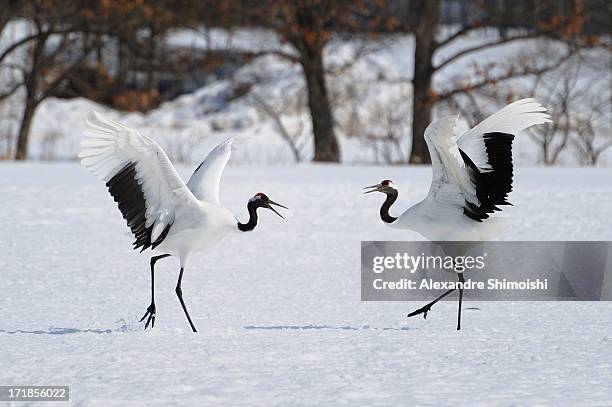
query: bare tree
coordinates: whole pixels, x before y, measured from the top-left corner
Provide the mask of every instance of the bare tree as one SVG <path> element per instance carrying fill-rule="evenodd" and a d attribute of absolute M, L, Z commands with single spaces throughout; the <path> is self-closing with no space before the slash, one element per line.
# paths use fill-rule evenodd
<path fill-rule="evenodd" d="M 363 143 L 371 149 L 375 163 L 386 164 L 408 163 L 409 151 L 406 141 L 409 127 L 409 107 L 405 102 L 407 98 L 407 92 L 399 92 L 399 94 L 383 99 L 376 100 L 372 105 L 367 107 L 366 113 L 353 118 L 359 130 L 359 136 Z"/>
<path fill-rule="evenodd" d="M 612 147 L 612 49 L 602 47 L 600 51 L 608 51 L 603 53 L 596 52 L 592 54 L 587 50 L 577 56 L 577 63 L 580 69 L 576 74 L 583 77 L 582 86 L 577 86 L 572 96 L 572 103 L 581 108 L 573 114 L 572 122 L 573 126 L 573 135 L 570 142 L 576 158 L 583 165 L 595 166 L 606 151 Z M 590 78 L 585 85 L 585 78 Z"/>
<path fill-rule="evenodd" d="M 431 118 L 432 107 L 434 102 L 432 86 L 432 76 L 439 67 L 433 68 L 433 53 L 442 45 L 435 42 L 435 36 L 439 19 L 440 5 L 440 0 L 420 0 L 421 17 L 415 29 L 414 71 L 412 83 L 413 87 L 412 145 L 410 159 L 410 163 L 429 163 L 430 159 L 427 147 L 423 135 L 425 129 Z"/>
<path fill-rule="evenodd" d="M 77 34 L 74 25 L 82 24 L 78 5 L 66 7 L 69 3 L 51 0 L 26 2 L 23 9 L 32 25 L 32 32 L 6 47 L 0 54 L 0 66 L 19 72 L 18 78 L 0 93 L 0 100 L 10 97 L 22 87 L 26 90 L 23 111 L 18 131 L 15 158 L 19 160 L 25 159 L 27 155 L 29 133 L 35 110 L 42 101 L 53 93 L 64 80 L 79 66 L 96 44 L 97 37 L 84 34 Z M 25 50 L 26 57 L 22 64 L 15 61 L 14 54 Z"/>
<path fill-rule="evenodd" d="M 291 100 L 282 100 L 281 107 L 277 108 L 254 93 L 251 96 L 253 103 L 258 111 L 273 121 L 276 129 L 281 137 L 287 144 L 291 151 L 295 161 L 298 162 L 302 161 L 301 153 L 305 147 L 310 142 L 309 138 L 304 137 L 304 124 L 300 117 L 303 110 L 303 91 L 301 90 L 295 95 L 287 95 L 286 99 L 293 99 L 294 104 Z M 293 118 L 297 117 L 299 122 L 296 127 L 291 130 L 283 119 L 289 109 L 293 110 Z"/>
<path fill-rule="evenodd" d="M 13 157 L 13 152 L 15 145 L 16 136 L 18 128 L 17 127 L 20 117 L 20 111 L 15 104 L 9 103 L 0 103 L 0 159 L 9 159 Z"/>
<path fill-rule="evenodd" d="M 604 152 L 612 147 L 612 137 L 610 134 L 610 126 L 605 130 L 598 130 L 594 124 L 594 119 L 592 116 L 578 119 L 576 123 L 576 131 L 574 136 L 571 141 L 575 150 L 576 156 L 579 162 L 584 165 L 593 166 L 597 165 L 598 161 Z"/>
<path fill-rule="evenodd" d="M 9 98 L 22 88 L 25 94 L 15 150 L 15 158 L 20 161 L 27 157 L 30 129 L 35 111 L 42 101 L 61 92 L 62 86 L 82 68 L 90 56 L 95 52 L 100 60 L 104 42 L 113 37 L 123 38 L 129 33 L 135 33 L 142 27 L 149 27 L 149 35 L 154 37 L 158 32 L 158 27 L 169 20 L 165 16 L 168 6 L 164 0 L 156 1 L 154 6 L 146 4 L 142 1 L 118 0 L 111 2 L 104 0 L 87 1 L 83 0 L 31 0 L 23 2 L 15 2 L 18 6 L 19 14 L 30 25 L 30 32 L 10 44 L 0 51 L 0 69 L 15 72 L 15 79 L 0 89 L 0 101 Z M 147 54 L 150 60 L 154 59 L 156 52 L 155 47 L 140 47 L 136 41 L 128 42 L 129 49 L 139 49 L 141 54 Z M 6 19 L 4 6 L 0 15 L 0 29 L 6 28 Z M 119 75 L 122 79 L 127 75 Z M 119 41 L 122 45 L 126 42 Z"/>
<path fill-rule="evenodd" d="M 610 94 L 612 90 L 612 74 L 602 69 L 598 57 L 593 59 L 592 55 L 600 55 L 600 53 L 585 49 L 573 55 L 571 59 L 550 72 L 537 75 L 533 86 L 527 93 L 535 95 L 547 106 L 553 122 L 547 126 L 538 126 L 530 129 L 529 133 L 540 149 L 540 159 L 543 164 L 550 165 L 557 163 L 561 155 L 568 147 L 572 147 L 578 162 L 584 165 L 595 165 L 601 156 L 611 145 L 610 127 L 612 123 L 612 112 L 610 112 Z M 609 57 L 610 53 L 601 48 L 602 54 Z"/>
<path fill-rule="evenodd" d="M 540 151 L 540 160 L 545 165 L 554 165 L 558 160 L 560 155 L 566 148 L 570 140 L 571 128 L 570 106 L 572 93 L 577 81 L 577 70 L 566 63 L 563 69 L 548 74 L 542 73 L 536 75 L 533 88 L 529 92 L 534 95 L 538 94 L 544 105 L 548 107 L 548 112 L 551 116 L 552 123 L 547 126 L 535 126 L 529 130 L 529 134 L 539 147 Z"/>
<path fill-rule="evenodd" d="M 438 39 L 441 0 L 417 0 L 412 3 L 414 12 L 418 13 L 419 17 L 414 28 L 415 36 L 415 56 L 413 82 L 413 116 L 412 133 L 413 145 L 410 158 L 411 163 L 429 163 L 430 159 L 426 144 L 423 137 L 425 128 L 430 122 L 432 109 L 436 103 L 448 100 L 461 93 L 468 93 L 510 79 L 544 72 L 557 66 L 570 56 L 571 52 L 561 55 L 544 65 L 540 64 L 514 66 L 511 56 L 503 64 L 492 64 L 478 68 L 480 75 L 474 80 L 456 81 L 452 86 L 437 90 L 432 87 L 435 74 L 452 65 L 461 59 L 489 49 L 513 42 L 542 37 L 556 38 L 566 40 L 582 39 L 584 15 L 581 0 L 576 0 L 572 9 L 565 15 L 558 15 L 559 8 L 551 6 L 550 2 L 538 2 L 538 8 L 546 8 L 547 14 L 538 9 L 529 11 L 535 15 L 547 15 L 547 18 L 532 24 L 532 29 L 503 30 L 496 39 L 480 43 L 451 52 L 455 41 L 485 27 L 496 27 L 499 23 L 499 13 L 489 3 L 471 2 L 464 3 L 465 7 L 471 8 L 470 18 L 456 31 L 442 39 Z M 434 57 L 438 52 L 449 55 L 434 64 Z"/>
<path fill-rule="evenodd" d="M 334 128 L 335 123 L 326 76 L 327 72 L 324 61 L 324 49 L 329 43 L 345 34 L 359 32 L 363 33 L 368 32 L 367 16 L 376 16 L 377 2 L 371 2 L 344 0 L 269 0 L 257 2 L 235 0 L 226 3 L 225 10 L 232 10 L 233 3 L 234 20 L 266 27 L 275 31 L 283 43 L 291 46 L 289 51 L 285 48 L 265 51 L 282 57 L 301 66 L 306 84 L 308 108 L 311 118 L 314 146 L 314 161 L 339 162 L 341 157 L 340 147 Z"/>

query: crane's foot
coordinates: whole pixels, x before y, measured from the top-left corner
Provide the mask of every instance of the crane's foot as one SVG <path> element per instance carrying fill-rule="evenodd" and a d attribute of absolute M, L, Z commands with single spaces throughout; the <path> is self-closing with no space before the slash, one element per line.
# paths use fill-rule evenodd
<path fill-rule="evenodd" d="M 143 317 L 140 320 L 141 323 L 146 317 L 148 319 L 147 320 L 145 324 L 145 331 L 148 327 L 150 323 L 152 328 L 154 327 L 156 311 L 155 303 L 151 303 Z"/>
<path fill-rule="evenodd" d="M 419 309 L 414 311 L 407 315 L 407 317 L 412 317 L 421 314 L 423 314 L 423 318 L 426 319 L 427 317 L 428 312 L 430 311 L 431 307 L 434 304 L 428 304 Z"/>

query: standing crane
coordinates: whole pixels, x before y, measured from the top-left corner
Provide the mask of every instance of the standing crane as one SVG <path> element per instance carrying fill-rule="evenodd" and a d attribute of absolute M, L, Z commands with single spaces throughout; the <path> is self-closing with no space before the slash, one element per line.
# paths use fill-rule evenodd
<path fill-rule="evenodd" d="M 93 118 L 87 120 L 86 136 L 81 144 L 82 149 L 79 155 L 82 165 L 95 175 L 105 181 L 108 188 L 135 238 L 134 249 L 151 250 L 161 253 L 150 258 L 151 284 L 151 302 L 140 322 L 146 318 L 145 329 L 154 326 L 156 315 L 154 295 L 154 266 L 158 260 L 171 256 L 177 257 L 180 262 L 179 276 L 175 291 L 192 330 L 197 332 L 183 299 L 181 285 L 184 271 L 191 254 L 211 248 L 231 232 L 250 232 L 258 225 L 258 208 L 267 208 L 282 217 L 272 206 L 286 207 L 273 201 L 264 193 L 257 193 L 247 203 L 249 221 L 243 224 L 227 209 L 219 203 L 219 185 L 221 176 L 231 155 L 233 137 L 217 145 L 197 168 L 185 185 L 164 151 L 155 141 L 124 125 L 94 112 Z"/>
<path fill-rule="evenodd" d="M 380 209 L 380 216 L 384 224 L 396 229 L 410 229 L 433 241 L 447 241 L 460 240 L 465 241 L 488 240 L 496 236 L 503 223 L 503 218 L 489 217 L 493 212 L 502 210 L 498 206 L 511 205 L 506 198 L 512 190 L 513 175 L 512 144 L 515 134 L 531 126 L 551 122 L 545 108 L 531 98 L 516 100 L 458 137 L 454 132 L 457 116 L 450 116 L 434 121 L 426 128 L 424 135 L 431 158 L 433 175 L 429 192 L 425 199 L 411 207 L 397 217 L 390 214 L 389 210 L 398 197 L 398 191 L 391 180 L 384 180 L 378 184 L 367 187 L 365 193 L 380 192 L 387 196 Z M 409 314 L 408 318 L 423 313 L 424 319 L 435 303 L 455 291 L 451 289 L 423 307 Z M 460 328 L 463 289 L 460 284 L 457 330 Z M 459 282 L 464 282 L 463 273 L 458 273 Z"/>

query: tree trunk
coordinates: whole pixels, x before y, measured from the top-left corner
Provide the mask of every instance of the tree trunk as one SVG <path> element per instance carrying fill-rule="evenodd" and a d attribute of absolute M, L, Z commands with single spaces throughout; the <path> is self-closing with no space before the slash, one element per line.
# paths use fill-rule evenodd
<path fill-rule="evenodd" d="M 431 162 L 424 136 L 424 132 L 431 119 L 431 113 L 433 105 L 432 78 L 435 71 L 433 67 L 432 59 L 436 46 L 434 37 L 438 22 L 440 5 L 438 0 L 422 0 L 419 8 L 421 12 L 421 17 L 415 31 L 415 49 L 413 87 L 413 109 L 412 132 L 412 148 L 410 156 L 410 163 L 422 164 Z"/>
<path fill-rule="evenodd" d="M 31 68 L 26 77 L 25 83 L 26 95 L 26 101 L 18 135 L 17 144 L 15 155 L 15 160 L 24 160 L 27 158 L 29 133 L 34 113 L 40 101 L 38 98 L 38 90 L 41 73 L 41 61 L 43 57 L 45 47 L 48 36 L 46 33 L 40 33 L 33 48 L 31 64 Z"/>
<path fill-rule="evenodd" d="M 37 104 L 32 101 L 28 101 L 24 109 L 24 113 L 21 122 L 18 135 L 17 145 L 15 157 L 16 160 L 24 160 L 27 158 L 28 148 L 28 142 L 30 129 L 32 121 Z"/>
<path fill-rule="evenodd" d="M 325 74 L 323 66 L 322 53 L 321 49 L 309 50 L 309 55 L 303 55 L 301 60 L 307 87 L 308 99 L 308 104 L 311 116 L 315 151 L 313 161 L 330 162 L 340 162 L 340 152 L 339 145 L 334 130 L 334 121 L 325 81 Z"/>

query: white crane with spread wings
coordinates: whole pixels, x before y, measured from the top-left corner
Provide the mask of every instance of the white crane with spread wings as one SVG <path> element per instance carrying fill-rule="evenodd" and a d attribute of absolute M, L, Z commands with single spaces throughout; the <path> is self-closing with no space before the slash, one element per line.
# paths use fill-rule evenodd
<path fill-rule="evenodd" d="M 247 203 L 249 218 L 248 223 L 242 223 L 227 209 L 221 206 L 219 200 L 219 186 L 221 176 L 231 155 L 232 138 L 221 143 L 213 149 L 195 171 L 186 185 L 164 151 L 156 142 L 132 129 L 94 112 L 93 117 L 87 121 L 88 129 L 79 154 L 82 165 L 105 182 L 135 238 L 134 249 L 153 249 L 163 254 L 152 257 L 150 262 L 151 272 L 151 303 L 141 321 L 147 318 L 145 328 L 154 326 L 156 314 L 154 295 L 154 266 L 157 260 L 170 256 L 179 257 L 180 269 L 176 292 L 192 330 L 197 332 L 182 298 L 181 283 L 184 269 L 191 254 L 210 248 L 219 242 L 231 231 L 248 232 L 255 228 L 258 220 L 257 208 L 268 208 L 282 217 L 271 205 L 287 208 L 271 200 L 264 193 L 257 193 Z"/>
<path fill-rule="evenodd" d="M 388 212 L 398 196 L 398 191 L 391 180 L 387 179 L 378 184 L 367 187 L 365 193 L 382 192 L 387 197 L 380 209 L 380 217 L 385 224 L 393 228 L 413 230 L 433 241 L 465 241 L 488 240 L 499 234 L 500 218 L 490 217 L 493 212 L 501 211 L 500 206 L 511 205 L 507 198 L 512 189 L 513 176 L 512 141 L 517 133 L 529 127 L 551 121 L 546 108 L 529 97 L 510 104 L 458 137 L 455 131 L 456 115 L 433 121 L 426 129 L 424 135 L 431 158 L 433 175 L 429 192 L 425 199 L 411 207 L 396 218 Z M 454 291 L 449 290 L 436 300 L 409 315 L 426 314 L 434 303 Z M 458 329 L 460 325 L 461 301 L 463 290 L 460 289 Z M 459 280 L 463 281 L 463 275 L 459 272 Z"/>

